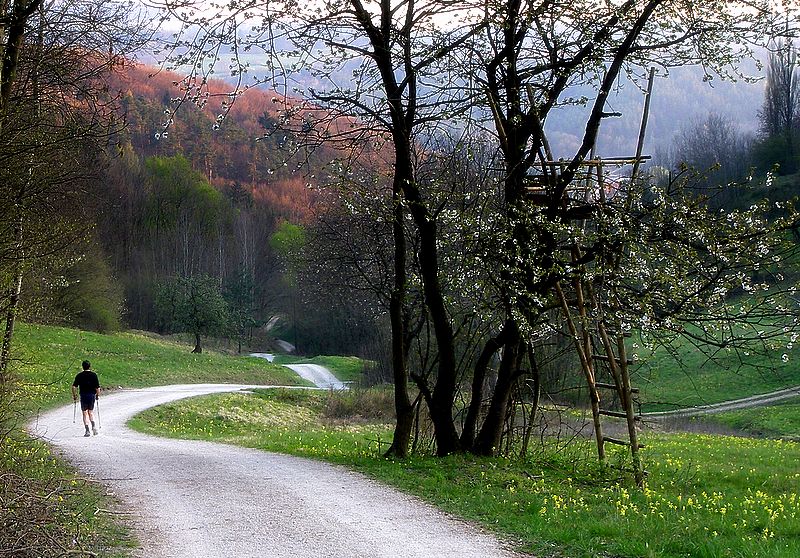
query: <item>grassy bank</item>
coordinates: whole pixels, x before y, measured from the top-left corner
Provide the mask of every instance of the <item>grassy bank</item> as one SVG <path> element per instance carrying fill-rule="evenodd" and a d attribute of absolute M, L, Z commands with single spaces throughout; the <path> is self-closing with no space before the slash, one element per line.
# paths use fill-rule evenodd
<path fill-rule="evenodd" d="M 633 382 L 641 391 L 641 399 L 644 411 L 658 411 L 720 402 L 773 391 L 800 384 L 800 350 L 796 347 L 776 347 L 767 355 L 752 353 L 719 351 L 713 361 L 685 341 L 676 343 L 673 348 L 674 355 L 661 348 L 652 353 L 638 348 L 639 364 L 633 367 Z"/>
<path fill-rule="evenodd" d="M 17 434 L 13 434 L 3 438 L 0 450 L 0 550 L 0 556 L 32 558 L 75 556 L 102 556 L 108 558 L 122 558 L 129 555 L 136 543 L 120 516 L 114 511 L 115 503 L 99 484 L 80 477 L 62 461 L 52 456 L 46 446 Z"/>
<path fill-rule="evenodd" d="M 541 557 L 730 557 L 774 558 L 800 555 L 800 476 L 795 465 L 800 457 L 800 446 L 796 443 L 696 435 L 648 435 L 645 457 L 649 474 L 646 488 L 640 491 L 619 483 L 614 469 L 601 470 L 592 457 L 591 444 L 577 444 L 568 452 L 545 452 L 524 461 L 457 456 L 445 459 L 418 457 L 398 463 L 379 457 L 392 430 L 380 417 L 331 417 L 334 394 L 300 394 L 271 389 L 254 395 L 228 394 L 179 402 L 147 412 L 134 421 L 135 428 L 162 435 L 209 439 L 345 464 L 428 500 L 446 510 L 479 523 L 518 543 L 521 549 Z"/>
<path fill-rule="evenodd" d="M 99 374 L 102 386 L 106 389 L 188 383 L 245 383 L 283 385 L 304 385 L 303 381 L 286 368 L 255 357 L 226 355 L 210 351 L 199 354 L 191 354 L 191 346 L 164 340 L 153 334 L 127 332 L 105 335 L 66 328 L 25 324 L 20 324 L 15 335 L 15 370 L 25 388 L 25 398 L 28 408 L 49 407 L 70 401 L 70 386 L 84 359 L 91 361 L 93 369 Z"/>

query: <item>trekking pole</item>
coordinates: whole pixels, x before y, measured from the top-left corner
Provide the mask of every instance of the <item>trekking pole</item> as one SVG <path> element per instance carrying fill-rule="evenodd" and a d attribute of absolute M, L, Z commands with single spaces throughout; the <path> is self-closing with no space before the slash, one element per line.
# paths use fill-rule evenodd
<path fill-rule="evenodd" d="M 100 419 L 100 418 L 99 397 L 95 400 L 97 412 L 97 424 L 99 430 L 101 428 Z"/>
<path fill-rule="evenodd" d="M 77 401 L 75 398 L 73 401 L 73 425 L 76 421 L 76 409 Z"/>

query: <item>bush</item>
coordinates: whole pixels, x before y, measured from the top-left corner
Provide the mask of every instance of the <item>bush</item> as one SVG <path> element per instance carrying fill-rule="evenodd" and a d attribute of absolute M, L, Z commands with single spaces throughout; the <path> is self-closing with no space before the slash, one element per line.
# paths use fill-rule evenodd
<path fill-rule="evenodd" d="M 394 420 L 395 416 L 393 389 L 376 387 L 370 388 L 362 388 L 356 387 L 349 390 L 329 390 L 322 412 L 323 416 L 329 419 L 371 422 L 386 422 Z"/>
<path fill-rule="evenodd" d="M 788 175 L 796 173 L 800 168 L 800 158 L 798 155 L 796 146 L 790 146 L 785 136 L 775 136 L 758 141 L 754 144 L 752 154 L 754 163 L 759 170 L 765 172 L 772 170 L 777 166 L 777 173 L 780 175 Z"/>

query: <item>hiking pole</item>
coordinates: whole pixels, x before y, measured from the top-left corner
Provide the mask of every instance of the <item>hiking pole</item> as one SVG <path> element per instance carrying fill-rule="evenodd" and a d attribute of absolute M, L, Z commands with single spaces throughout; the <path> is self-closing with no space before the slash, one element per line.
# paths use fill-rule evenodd
<path fill-rule="evenodd" d="M 73 425 L 76 421 L 76 409 L 77 401 L 75 398 L 73 401 Z"/>
<path fill-rule="evenodd" d="M 97 413 L 97 424 L 99 430 L 101 428 L 100 419 L 100 418 L 99 397 L 97 397 L 95 401 L 96 405 Z"/>

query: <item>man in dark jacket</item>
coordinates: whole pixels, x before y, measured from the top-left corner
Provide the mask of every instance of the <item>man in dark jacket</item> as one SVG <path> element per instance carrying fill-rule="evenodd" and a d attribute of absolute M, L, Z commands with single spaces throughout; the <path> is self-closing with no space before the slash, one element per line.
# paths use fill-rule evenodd
<path fill-rule="evenodd" d="M 90 437 L 90 425 L 93 433 L 97 435 L 98 431 L 95 425 L 93 410 L 94 412 L 95 401 L 99 398 L 100 390 L 99 380 L 97 374 L 93 372 L 89 361 L 85 360 L 82 363 L 83 370 L 77 374 L 72 386 L 73 401 L 77 401 L 79 392 L 83 419 L 85 429 L 85 437 Z"/>

